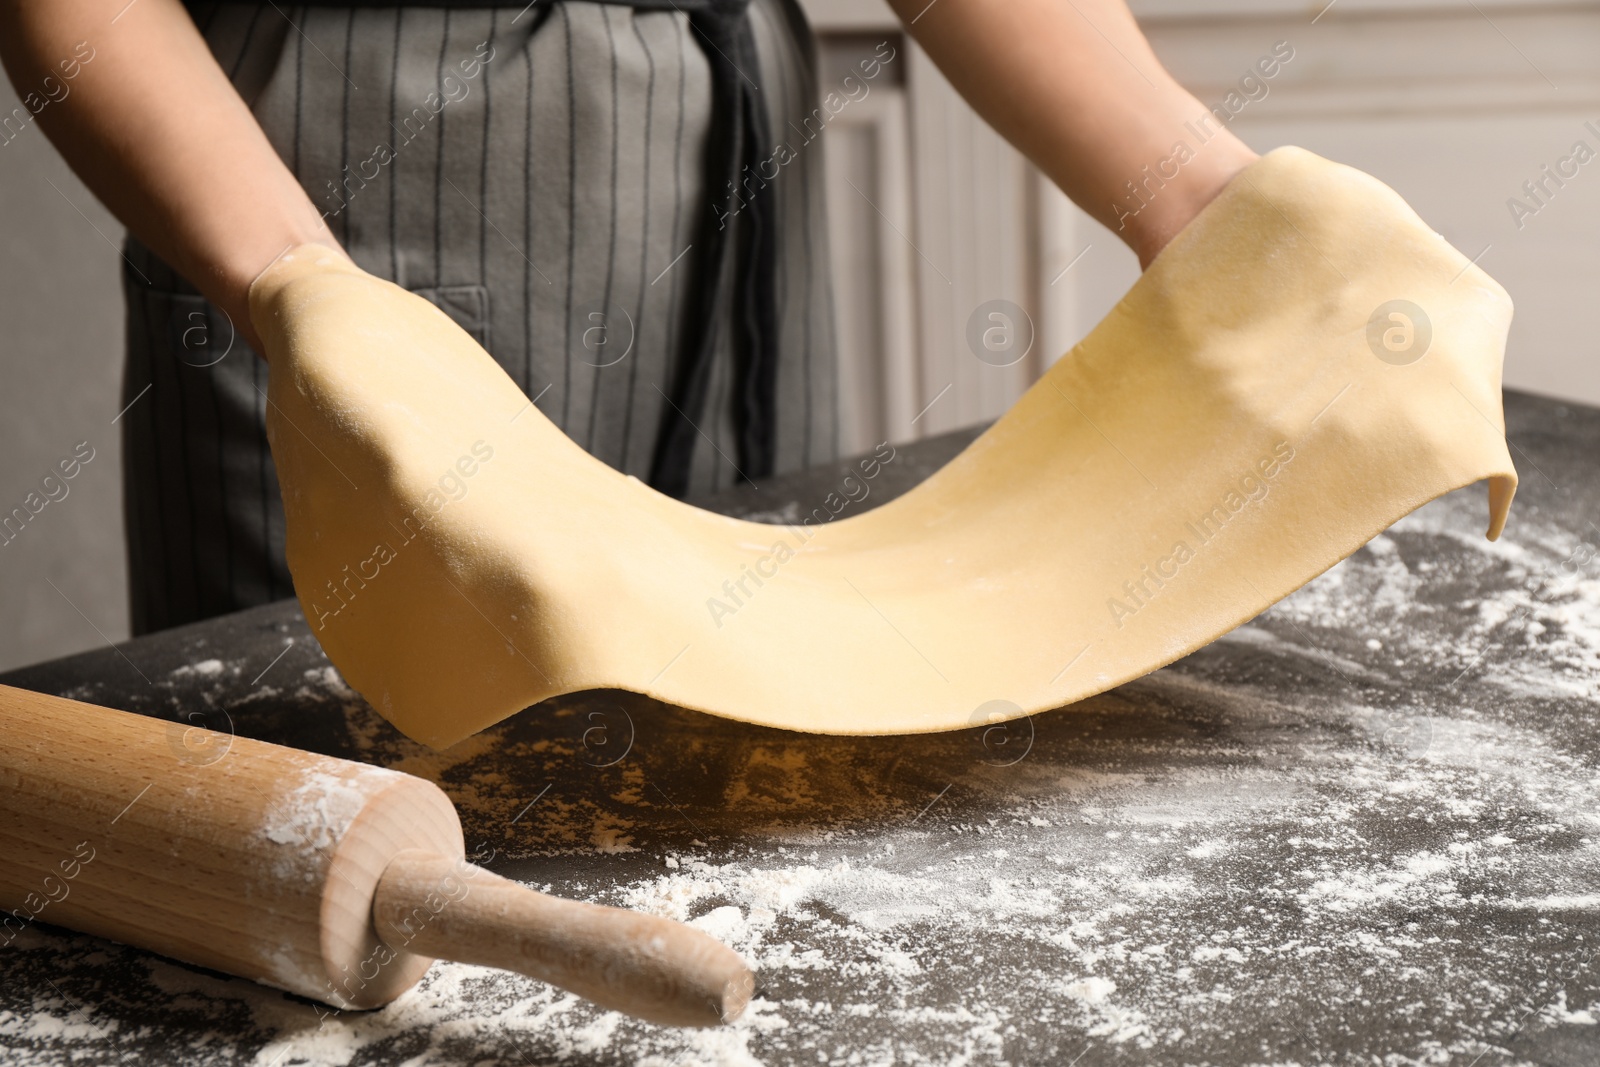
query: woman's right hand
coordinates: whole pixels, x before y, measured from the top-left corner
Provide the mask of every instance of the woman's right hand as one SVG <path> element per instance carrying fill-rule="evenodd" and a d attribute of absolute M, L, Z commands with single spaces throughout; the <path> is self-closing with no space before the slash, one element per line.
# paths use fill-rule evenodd
<path fill-rule="evenodd" d="M 249 317 L 249 285 L 285 250 L 309 243 L 323 244 L 342 257 L 342 249 L 213 56 L 180 0 L 0 0 L 0 58 L 25 107 L 83 182 L 136 237 L 219 307 L 257 353 L 263 350 Z"/>

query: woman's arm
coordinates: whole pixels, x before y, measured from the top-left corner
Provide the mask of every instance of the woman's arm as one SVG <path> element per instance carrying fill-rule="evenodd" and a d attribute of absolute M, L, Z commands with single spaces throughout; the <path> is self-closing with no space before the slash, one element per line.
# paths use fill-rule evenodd
<path fill-rule="evenodd" d="M 128 229 L 230 316 L 241 336 L 261 351 L 250 321 L 246 296 L 249 284 L 285 248 L 310 242 L 338 246 L 313 204 L 275 152 L 256 121 L 219 66 L 179 0 L 0 0 L 0 57 L 20 97 L 74 171 Z"/>
<path fill-rule="evenodd" d="M 990 124 L 1032 160 L 1081 207 L 1124 239 L 1144 265 L 1257 154 L 1223 128 L 1201 146 L 1183 124 L 1205 117 L 1215 125 L 1207 109 L 1166 73 L 1122 0 L 888 0 L 912 34 L 959 91 Z M 1125 183 L 1144 181 L 1143 169 L 1169 160 L 1178 141 L 1188 142 L 1194 153 L 1135 215 L 1125 213 L 1137 205 Z"/>

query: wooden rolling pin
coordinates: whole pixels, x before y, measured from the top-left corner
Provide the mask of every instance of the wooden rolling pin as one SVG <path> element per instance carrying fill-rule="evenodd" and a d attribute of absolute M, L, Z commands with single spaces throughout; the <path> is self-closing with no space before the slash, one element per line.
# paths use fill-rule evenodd
<path fill-rule="evenodd" d="M 436 957 L 511 969 L 564 988 L 604 1006 L 667 1025 L 711 1026 L 737 1018 L 752 995 L 753 975 L 734 952 L 702 932 L 664 918 L 545 896 L 466 862 L 457 812 L 439 787 L 411 775 L 0 685 L 0 944 L 34 921 L 60 925 L 257 981 L 344 1009 L 380 1007 L 416 983 Z"/>

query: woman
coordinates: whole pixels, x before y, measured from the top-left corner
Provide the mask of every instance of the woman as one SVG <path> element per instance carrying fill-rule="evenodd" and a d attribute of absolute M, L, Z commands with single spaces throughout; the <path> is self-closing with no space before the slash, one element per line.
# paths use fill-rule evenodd
<path fill-rule="evenodd" d="M 76 171 L 127 227 L 128 362 L 124 390 L 124 481 L 134 633 L 147 632 L 288 596 L 281 503 L 264 436 L 265 373 L 245 299 L 250 282 L 286 248 L 315 241 L 341 250 L 363 269 L 427 296 L 476 336 L 543 412 L 598 458 L 676 495 L 834 458 L 837 405 L 819 145 L 814 140 L 777 168 L 749 166 L 771 158 L 781 129 L 802 127 L 819 97 L 812 42 L 797 0 L 538 0 L 513 4 L 184 4 L 175 0 L 8 0 L 0 5 L 0 56 L 26 104 Z M 1129 183 L 1170 154 L 1204 107 L 1166 75 L 1120 0 L 893 0 L 907 27 L 978 111 L 1146 262 L 1255 155 L 1224 129 L 1136 212 L 1127 211 Z"/>

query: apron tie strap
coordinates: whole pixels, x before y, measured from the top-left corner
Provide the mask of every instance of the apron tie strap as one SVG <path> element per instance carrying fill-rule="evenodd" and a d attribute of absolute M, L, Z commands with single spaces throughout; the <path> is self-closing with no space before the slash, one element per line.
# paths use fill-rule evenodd
<path fill-rule="evenodd" d="M 710 63 L 713 114 L 707 149 L 707 179 L 713 195 L 701 229 L 702 268 L 693 324 L 669 394 L 672 403 L 662 417 L 650 479 L 651 486 L 678 498 L 688 491 L 692 459 L 706 405 L 720 324 L 719 303 L 724 287 L 731 288 L 736 400 L 734 416 L 738 436 L 739 472 L 747 481 L 773 473 L 776 448 L 777 312 L 776 194 L 760 167 L 771 148 L 770 121 L 757 84 L 759 61 L 747 0 L 670 0 L 662 6 L 685 11 Z M 658 6 L 646 0 L 633 6 Z"/>

